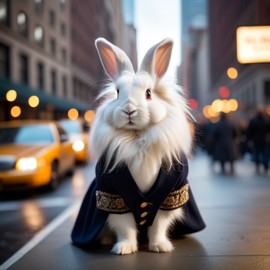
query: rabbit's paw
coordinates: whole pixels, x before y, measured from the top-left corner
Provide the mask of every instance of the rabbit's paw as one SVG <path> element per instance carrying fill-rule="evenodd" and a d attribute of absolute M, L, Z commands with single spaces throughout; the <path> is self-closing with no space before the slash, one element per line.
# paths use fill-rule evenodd
<path fill-rule="evenodd" d="M 122 255 L 129 254 L 133 253 L 137 251 L 137 244 L 136 242 L 128 241 L 119 241 L 121 242 L 117 242 L 113 247 L 111 251 L 112 253 Z"/>
<path fill-rule="evenodd" d="M 174 250 L 174 247 L 171 242 L 167 239 L 163 240 L 158 242 L 152 243 L 149 244 L 149 250 L 153 252 L 170 252 Z"/>

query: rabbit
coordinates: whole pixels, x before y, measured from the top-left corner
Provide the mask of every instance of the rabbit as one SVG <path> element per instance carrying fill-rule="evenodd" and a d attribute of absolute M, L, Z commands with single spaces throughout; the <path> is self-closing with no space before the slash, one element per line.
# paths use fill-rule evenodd
<path fill-rule="evenodd" d="M 101 63 L 105 72 L 109 78 L 109 82 L 97 98 L 101 102 L 96 112 L 94 123 L 91 128 L 90 145 L 91 156 L 95 161 L 104 160 L 101 167 L 98 164 L 96 170 L 100 170 L 115 177 L 115 185 L 122 197 L 114 197 L 109 193 L 97 191 L 98 187 L 93 188 L 99 199 L 94 203 L 105 212 L 112 206 L 112 201 L 121 202 L 126 208 L 126 212 L 120 213 L 112 211 L 106 216 L 106 223 L 110 230 L 115 233 L 117 241 L 112 248 L 112 253 L 123 255 L 138 252 L 138 234 L 140 225 L 144 226 L 148 222 L 147 218 L 148 212 L 142 212 L 141 217 L 128 209 L 133 207 L 133 203 L 125 204 L 133 194 L 131 190 L 133 186 L 141 194 L 148 194 L 154 187 L 161 170 L 169 172 L 178 164 L 182 168 L 185 161 L 180 157 L 189 155 L 192 147 L 192 138 L 189 126 L 189 119 L 191 115 L 181 87 L 172 82 L 166 82 L 163 78 L 169 66 L 173 45 L 173 41 L 167 38 L 150 48 L 143 59 L 139 70 L 135 73 L 131 61 L 123 50 L 103 38 L 98 38 L 95 43 Z M 169 237 L 169 230 L 177 221 L 184 222 L 187 213 L 181 206 L 168 211 L 160 209 L 153 210 L 155 213 L 149 225 L 146 226 L 149 250 L 153 252 L 172 252 L 174 247 Z M 125 180 L 120 180 L 121 168 L 124 164 L 127 168 L 129 177 L 133 182 L 124 189 L 120 186 L 125 184 Z M 73 232 L 73 240 L 76 244 L 76 234 L 82 234 L 80 225 L 85 218 L 83 213 L 79 215 L 78 220 Z M 99 233 L 102 243 L 111 242 L 102 229 Z M 153 209 L 153 203 L 142 202 L 137 208 Z M 198 212 L 199 227 L 195 230 L 203 229 L 204 225 Z M 88 208 L 86 198 L 81 209 Z M 192 196 L 187 190 L 185 198 Z M 165 182 L 163 190 L 167 186 Z M 102 185 L 106 185 L 105 181 Z"/>

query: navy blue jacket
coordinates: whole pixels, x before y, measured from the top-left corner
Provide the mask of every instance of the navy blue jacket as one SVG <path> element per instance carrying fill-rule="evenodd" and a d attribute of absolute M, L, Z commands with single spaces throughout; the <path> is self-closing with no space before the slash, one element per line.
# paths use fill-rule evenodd
<path fill-rule="evenodd" d="M 180 163 L 176 161 L 174 165 L 169 171 L 161 168 L 154 184 L 147 193 L 141 192 L 125 164 L 119 166 L 110 173 L 104 171 L 104 157 L 96 164 L 96 177 L 91 184 L 84 198 L 76 221 L 71 236 L 73 243 L 79 246 L 87 248 L 95 244 L 97 236 L 105 224 L 108 216 L 111 213 L 124 214 L 122 213 L 132 212 L 138 226 L 138 230 L 145 233 L 148 226 L 151 226 L 158 210 L 171 210 L 182 206 L 186 215 L 182 222 L 178 221 L 171 230 L 171 237 L 179 237 L 185 234 L 193 233 L 202 230 L 205 226 L 194 199 L 190 188 L 187 181 L 188 167 L 187 159 L 183 156 Z M 185 199 L 178 204 L 174 203 L 179 201 L 179 190 Z"/>

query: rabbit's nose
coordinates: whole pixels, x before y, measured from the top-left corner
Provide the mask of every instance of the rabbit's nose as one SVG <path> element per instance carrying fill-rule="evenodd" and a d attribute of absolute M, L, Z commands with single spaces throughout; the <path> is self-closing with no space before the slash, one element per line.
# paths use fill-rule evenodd
<path fill-rule="evenodd" d="M 128 104 L 124 104 L 126 105 L 122 107 L 122 111 L 125 115 L 132 116 L 130 115 L 135 116 L 136 110 L 137 112 L 137 107 L 132 103 L 126 103 Z"/>
<path fill-rule="evenodd" d="M 134 115 L 136 112 L 136 110 L 131 111 L 127 111 L 123 110 L 123 112 L 129 116 Z"/>

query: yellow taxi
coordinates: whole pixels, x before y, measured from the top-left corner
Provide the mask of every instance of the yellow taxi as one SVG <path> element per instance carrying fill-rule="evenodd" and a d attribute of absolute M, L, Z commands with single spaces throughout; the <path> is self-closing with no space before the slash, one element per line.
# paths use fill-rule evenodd
<path fill-rule="evenodd" d="M 43 186 L 47 186 L 51 189 L 55 189 L 58 185 L 59 177 L 69 172 L 73 172 L 75 161 L 75 156 L 72 148 L 72 144 L 69 140 L 66 132 L 58 123 L 49 121 L 34 121 L 23 120 L 19 121 L 0 122 L 0 190 L 4 190 L 22 188 L 31 188 Z"/>
<path fill-rule="evenodd" d="M 89 140 L 89 127 L 86 123 L 79 119 L 75 120 L 65 119 L 63 119 L 59 121 L 59 122 L 64 128 L 67 132 L 69 135 L 69 137 L 72 142 L 72 147 L 74 151 L 75 155 L 76 161 L 85 163 L 88 162 L 90 156 L 88 144 Z"/>

